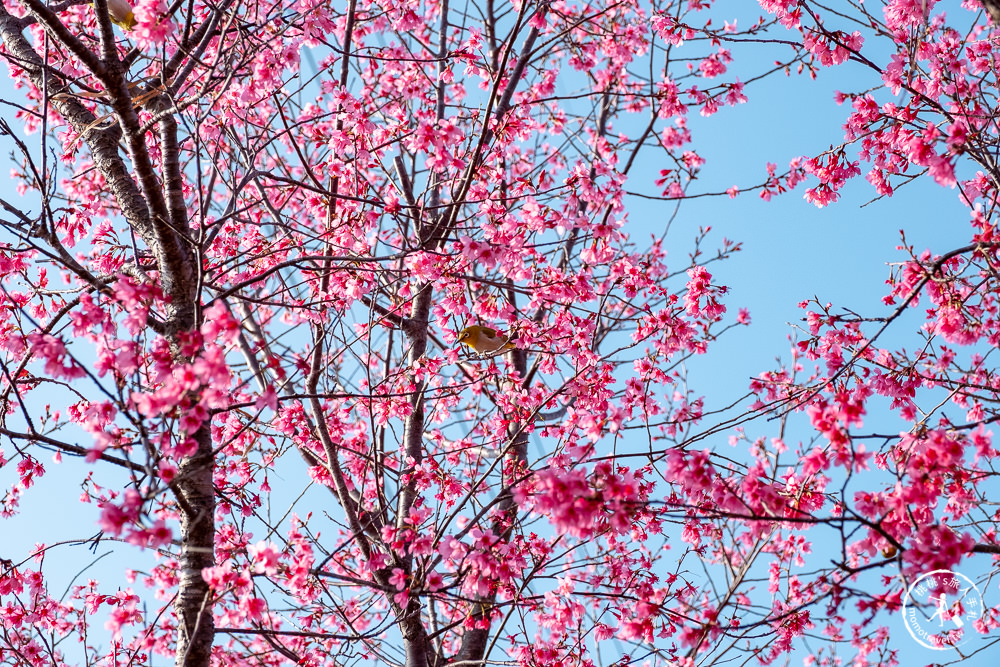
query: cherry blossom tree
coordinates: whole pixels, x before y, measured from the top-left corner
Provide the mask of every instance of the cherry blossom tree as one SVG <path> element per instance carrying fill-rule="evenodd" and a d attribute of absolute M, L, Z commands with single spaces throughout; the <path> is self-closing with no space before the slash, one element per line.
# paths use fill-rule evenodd
<path fill-rule="evenodd" d="M 946 20 L 928 0 L 891 0 L 878 10 L 856 2 L 833 8 L 805 0 L 761 0 L 761 17 L 749 25 L 719 20 L 726 8 L 706 1 L 608 2 L 137 2 L 125 21 L 121 2 L 6 0 L 0 11 L 1 52 L 24 103 L 8 103 L 0 130 L 16 155 L 15 184 L 23 201 L 4 198 L 0 244 L 1 466 L 17 472 L 4 497 L 3 516 L 39 511 L 33 487 L 53 464 L 73 468 L 94 511 L 98 542 L 135 555 L 136 568 L 115 579 L 76 581 L 64 595 L 50 584 L 61 561 L 86 548 L 82 533 L 24 554 L 0 554 L 0 664 L 75 664 L 278 665 L 466 665 L 715 664 L 740 656 L 770 662 L 799 649 L 824 659 L 847 649 L 860 665 L 894 661 L 884 619 L 901 604 L 901 579 L 995 553 L 995 511 L 988 501 L 997 382 L 988 358 L 996 340 L 996 39 L 989 15 L 971 0 Z M 808 201 L 830 205 L 863 164 L 879 198 L 913 179 L 957 190 L 969 206 L 974 229 L 969 245 L 936 256 L 907 247 L 886 294 L 887 313 L 867 317 L 823 303 L 805 303 L 808 322 L 788 367 L 761 374 L 747 403 L 716 410 L 683 363 L 750 318 L 712 277 L 712 265 L 741 248 L 704 227 L 693 240 L 666 235 L 687 197 L 771 197 L 804 186 Z M 839 95 L 849 107 L 844 145 L 763 169 L 764 178 L 716 194 L 697 189 L 703 166 L 687 118 L 741 105 L 764 77 L 811 75 L 833 66 L 856 68 L 860 89 Z M 881 348 L 882 334 L 920 302 L 929 306 L 910 351 Z M 480 356 L 456 347 L 459 330 L 471 324 L 494 327 L 515 344 Z M 862 421 L 877 406 L 913 427 L 874 440 Z M 732 53 L 755 45 L 782 47 L 784 59 L 737 64 Z M 834 561 L 810 557 L 815 532 L 838 535 Z M 998 610 L 990 610 L 974 629 L 995 629 Z"/>

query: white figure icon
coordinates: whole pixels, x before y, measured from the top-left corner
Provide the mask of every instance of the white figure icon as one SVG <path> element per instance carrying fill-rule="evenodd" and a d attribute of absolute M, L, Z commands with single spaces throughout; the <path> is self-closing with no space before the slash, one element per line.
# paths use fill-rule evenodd
<path fill-rule="evenodd" d="M 937 600 L 937 609 L 933 615 L 927 620 L 939 619 L 939 627 L 943 625 L 946 620 L 951 620 L 957 628 L 962 628 L 964 624 L 959 610 L 952 611 L 949 607 L 946 594 L 942 593 Z"/>

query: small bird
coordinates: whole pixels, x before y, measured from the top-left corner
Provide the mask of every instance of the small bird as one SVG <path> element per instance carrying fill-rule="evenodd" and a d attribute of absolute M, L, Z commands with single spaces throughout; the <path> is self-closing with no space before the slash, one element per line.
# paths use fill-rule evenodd
<path fill-rule="evenodd" d="M 137 23 L 131 5 L 125 0 L 108 0 L 107 3 L 110 21 L 125 30 L 130 30 L 134 28 Z"/>
<path fill-rule="evenodd" d="M 481 356 L 485 354 L 502 352 L 516 347 L 515 343 L 511 342 L 511 337 L 500 334 L 494 329 L 483 326 L 473 325 L 463 329 L 459 334 L 457 342 L 468 346 L 474 350 Z"/>

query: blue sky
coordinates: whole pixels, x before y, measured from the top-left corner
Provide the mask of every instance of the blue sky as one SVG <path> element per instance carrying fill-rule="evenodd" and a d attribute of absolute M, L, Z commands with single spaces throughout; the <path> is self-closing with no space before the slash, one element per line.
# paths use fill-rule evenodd
<path fill-rule="evenodd" d="M 710 268 L 714 275 L 731 289 L 727 302 L 732 313 L 744 306 L 751 312 L 752 326 L 731 331 L 711 346 L 709 353 L 688 363 L 693 391 L 706 394 L 706 408 L 723 406 L 745 393 L 750 378 L 777 365 L 773 359 L 789 360 L 787 337 L 806 314 L 797 303 L 815 297 L 866 316 L 886 316 L 892 309 L 882 304 L 891 262 L 906 261 L 907 255 L 895 248 L 901 243 L 899 229 L 905 229 L 907 244 L 939 254 L 967 244 L 970 237 L 969 210 L 960 203 L 957 190 L 943 188 L 924 178 L 898 190 L 893 197 L 872 201 L 877 193 L 861 176 L 847 183 L 839 202 L 821 209 L 803 200 L 804 188 L 816 184 L 812 178 L 796 190 L 766 202 L 753 194 L 686 201 L 670 233 L 676 263 L 686 261 L 685 244 L 701 226 L 712 224 L 717 242 L 723 236 L 743 242 L 743 251 Z M 779 174 L 795 156 L 817 154 L 844 141 L 842 126 L 851 110 L 849 104 L 837 105 L 833 93 L 863 90 L 879 83 L 868 69 L 852 62 L 836 68 L 820 70 L 815 81 L 807 76 L 776 76 L 746 88 L 748 104 L 724 109 L 711 118 L 689 115 L 694 147 L 707 161 L 692 192 L 723 190 L 732 185 L 745 186 L 763 181 L 766 162 L 777 163 Z M 956 657 L 953 653 L 929 651 L 912 640 L 898 615 L 888 619 L 891 646 L 901 651 L 901 665 L 943 663 Z M 923 311 L 919 306 L 910 312 L 880 339 L 880 347 L 914 346 Z M 906 426 L 889 413 L 878 411 L 879 401 L 872 401 L 863 432 L 895 433 Z M 813 554 L 839 554 L 839 538 L 833 531 L 812 531 Z M 791 447 L 814 435 L 803 416 L 791 421 L 787 441 Z M 989 572 L 991 558 L 980 555 L 967 560 L 958 570 L 972 577 Z M 774 436 L 777 424 L 759 421 L 746 426 L 749 437 Z M 631 222 L 656 226 L 663 213 L 650 212 L 645 221 L 641 203 L 632 209 Z M 969 665 L 996 664 L 996 648 L 967 659 Z M 987 606 L 998 603 L 996 583 L 982 589 Z M 735 49 L 734 72 L 746 66 Z M 707 444 L 725 449 L 723 435 Z M 759 52 L 750 60 L 759 67 L 762 57 Z M 945 411 L 961 420 L 961 411 Z"/>

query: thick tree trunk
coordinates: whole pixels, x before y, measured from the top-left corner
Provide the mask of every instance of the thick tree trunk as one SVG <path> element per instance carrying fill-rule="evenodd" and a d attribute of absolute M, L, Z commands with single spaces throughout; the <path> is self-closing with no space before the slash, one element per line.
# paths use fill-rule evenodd
<path fill-rule="evenodd" d="M 400 615 L 400 626 L 404 638 L 406 658 L 405 667 L 427 667 L 436 663 L 421 613 L 421 600 L 414 595 Z M 404 327 L 410 346 L 408 360 L 411 365 L 425 354 L 427 346 L 428 324 L 433 293 L 431 285 L 424 285 L 414 300 L 409 318 Z M 403 446 L 408 461 L 413 462 L 405 470 L 410 471 L 423 460 L 423 439 L 425 423 L 424 388 L 420 383 L 414 390 L 410 398 L 411 411 L 406 420 L 403 436 Z M 413 482 L 409 482 L 400 489 L 396 518 L 396 526 L 401 528 L 409 516 L 409 512 L 418 494 Z M 412 573 L 412 556 L 401 556 L 402 563 L 407 573 Z"/>
<path fill-rule="evenodd" d="M 180 353 L 180 335 L 199 328 L 198 259 L 188 234 L 189 225 L 183 195 L 176 127 L 172 114 L 172 102 L 164 95 L 146 101 L 147 105 L 161 112 L 157 124 L 161 165 L 160 174 L 155 170 L 122 64 L 113 48 L 103 49 L 100 58 L 70 32 L 46 6 L 35 0 L 24 0 L 32 14 L 53 38 L 68 48 L 104 83 L 117 123 L 107 127 L 71 94 L 57 72 L 47 68 L 22 33 L 23 24 L 0 5 L 0 35 L 8 53 L 13 55 L 58 112 L 83 138 L 126 220 L 156 259 L 161 290 L 169 297 L 162 331 L 171 344 L 177 363 L 191 362 Z M 201 574 L 204 568 L 214 566 L 214 466 L 210 426 L 207 422 L 193 435 L 198 445 L 195 454 L 181 461 L 174 486 L 180 511 L 181 572 L 175 608 L 179 621 L 175 661 L 178 667 L 208 667 L 214 635 L 211 593 Z M 36 235 L 64 259 L 65 266 L 100 291 L 106 288 L 107 278 L 101 280 L 80 268 L 50 229 L 40 229 Z M 121 154 L 119 140 L 124 139 L 130 161 Z"/>
<path fill-rule="evenodd" d="M 214 546 L 215 525 L 214 521 L 215 499 L 213 484 L 214 465 L 209 424 L 205 423 L 194 435 L 198 445 L 196 453 L 182 461 L 175 483 L 183 504 L 181 515 L 181 551 L 179 592 L 174 606 L 178 617 L 178 633 L 175 660 L 176 667 L 205 667 L 209 666 L 214 634 L 211 592 L 201 573 L 203 569 L 215 565 Z"/>
<path fill-rule="evenodd" d="M 983 7 L 986 11 L 995 25 L 1000 25 L 1000 0 L 982 0 Z"/>

